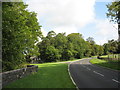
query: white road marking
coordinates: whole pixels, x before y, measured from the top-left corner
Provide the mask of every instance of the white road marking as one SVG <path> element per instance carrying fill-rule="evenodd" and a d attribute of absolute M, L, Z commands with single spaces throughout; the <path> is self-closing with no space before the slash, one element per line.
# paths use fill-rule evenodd
<path fill-rule="evenodd" d="M 87 67 L 83 65 L 81 65 L 84 67 Z"/>
<path fill-rule="evenodd" d="M 76 86 L 77 90 L 79 90 L 79 89 L 76 84 L 71 75 L 70 70 L 70 65 L 75 62 L 76 62 L 75 60 L 74 62 L 70 62 L 69 66 L 68 64 L 68 69 L 69 75 L 74 85 Z"/>
<path fill-rule="evenodd" d="M 87 66 L 81 65 L 82 67 L 86 67 Z"/>
<path fill-rule="evenodd" d="M 114 79 L 111 79 L 114 81 L 118 83 L 120 83 L 120 82 Z"/>
<path fill-rule="evenodd" d="M 82 67 L 87 68 L 88 70 L 92 70 L 91 69 L 83 65 L 82 66 Z M 79 63 L 82 64 L 84 63 Z"/>
<path fill-rule="evenodd" d="M 104 76 L 104 75 L 95 71 L 93 71 L 93 72 L 102 76 Z"/>
<path fill-rule="evenodd" d="M 81 61 L 80 64 L 82 64 Z"/>
<path fill-rule="evenodd" d="M 92 69 L 88 68 L 86 69 L 90 70 Z"/>

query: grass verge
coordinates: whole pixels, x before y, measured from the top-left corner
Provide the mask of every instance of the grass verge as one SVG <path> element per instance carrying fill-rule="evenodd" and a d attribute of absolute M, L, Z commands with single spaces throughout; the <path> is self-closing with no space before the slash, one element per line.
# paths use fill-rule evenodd
<path fill-rule="evenodd" d="M 86 57 L 84 58 L 80 59 L 76 59 L 65 61 L 61 61 L 57 63 L 65 63 L 73 61 L 77 61 L 89 58 L 90 57 Z"/>
<path fill-rule="evenodd" d="M 75 88 L 74 84 L 72 82 L 68 73 L 68 64 L 58 63 L 45 63 L 43 64 L 35 64 L 33 65 L 38 65 L 39 69 L 38 72 L 33 74 L 29 75 L 28 76 L 21 79 L 15 81 L 6 86 L 5 88 Z"/>
<path fill-rule="evenodd" d="M 97 59 L 93 59 L 89 61 L 93 64 L 94 64 L 98 65 L 109 68 L 116 70 L 120 70 L 120 61 L 116 60 L 110 61 Z"/>

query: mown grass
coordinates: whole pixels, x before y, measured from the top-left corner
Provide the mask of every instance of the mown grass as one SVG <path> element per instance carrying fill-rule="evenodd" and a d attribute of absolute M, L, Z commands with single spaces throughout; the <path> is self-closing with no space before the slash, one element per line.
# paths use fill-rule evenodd
<path fill-rule="evenodd" d="M 109 55 L 104 55 L 99 57 L 105 58 L 109 57 L 107 56 Z"/>
<path fill-rule="evenodd" d="M 6 86 L 5 88 L 75 88 L 75 86 L 72 82 L 68 73 L 68 64 L 62 63 L 45 63 L 43 64 L 35 64 L 33 65 L 38 65 L 39 69 L 38 72 L 30 75 L 21 79 L 15 81 Z"/>
<path fill-rule="evenodd" d="M 90 58 L 88 57 L 84 57 L 86 58 L 78 59 L 74 59 L 66 61 L 62 61 L 63 64 L 64 63 L 65 63 L 73 61 L 79 61 L 80 60 Z M 61 60 L 60 62 L 57 63 L 61 63 Z"/>
<path fill-rule="evenodd" d="M 112 61 L 107 60 L 93 59 L 89 61 L 93 64 L 94 64 L 98 65 L 109 68 L 116 70 L 120 70 L 120 61 L 118 60 L 110 60 Z"/>

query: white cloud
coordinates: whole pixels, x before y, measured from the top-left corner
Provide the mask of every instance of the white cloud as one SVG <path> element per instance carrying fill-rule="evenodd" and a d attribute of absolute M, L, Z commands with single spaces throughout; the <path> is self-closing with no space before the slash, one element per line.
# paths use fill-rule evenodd
<path fill-rule="evenodd" d="M 46 35 L 47 37 L 47 32 L 45 31 L 43 27 L 41 27 L 41 31 L 45 38 Z"/>
<path fill-rule="evenodd" d="M 67 29 L 69 26 L 69 30 L 71 30 L 73 29 L 73 31 L 77 32 L 77 28 L 80 28 L 93 21 L 94 19 L 95 14 L 94 12 L 94 8 L 95 0 L 63 0 L 65 1 L 61 0 L 30 0 L 25 2 L 29 5 L 28 8 L 30 11 L 34 11 L 38 14 L 37 18 L 38 18 L 41 24 L 42 24 L 41 20 L 45 19 L 44 20 L 45 24 L 46 22 L 46 26 L 56 27 L 52 29 L 56 30 L 55 31 L 59 32 L 63 32 L 67 31 L 68 34 L 68 30 L 64 30 Z M 73 32 L 71 31 L 69 31 L 71 32 Z M 60 29 L 61 28 L 63 29 Z"/>
<path fill-rule="evenodd" d="M 62 26 L 64 27 L 60 26 L 62 27 L 58 27 L 53 30 L 57 33 L 60 33 L 61 30 L 61 34 L 63 32 L 64 33 L 65 31 L 66 35 L 67 35 L 71 33 L 78 33 L 77 28 L 74 26 L 68 27 L 70 26 Z"/>
<path fill-rule="evenodd" d="M 110 23 L 107 19 L 105 20 L 96 20 L 96 31 L 97 29 L 96 35 L 98 39 L 97 42 L 97 44 L 103 44 L 109 42 L 107 41 L 113 39 L 117 40 L 118 38 L 117 24 L 114 24 Z"/>
<path fill-rule="evenodd" d="M 84 28 L 83 27 L 91 22 L 95 23 L 96 24 L 95 28 L 96 27 L 95 41 L 98 43 L 96 44 L 102 44 L 106 42 L 110 39 L 117 39 L 118 36 L 117 31 L 112 25 L 108 20 L 95 20 L 95 10 L 94 12 L 95 7 L 94 6 L 95 2 L 99 2 L 99 0 L 27 0 L 26 2 L 28 5 L 28 9 L 31 11 L 35 11 L 37 13 L 37 17 L 41 25 L 43 25 L 42 30 L 44 36 L 46 36 L 48 31 L 53 30 L 57 33 L 66 32 L 66 34 L 81 32 L 80 29 L 80 28 Z M 88 29 L 89 31 L 89 26 Z M 87 31 L 86 33 L 88 33 Z"/>

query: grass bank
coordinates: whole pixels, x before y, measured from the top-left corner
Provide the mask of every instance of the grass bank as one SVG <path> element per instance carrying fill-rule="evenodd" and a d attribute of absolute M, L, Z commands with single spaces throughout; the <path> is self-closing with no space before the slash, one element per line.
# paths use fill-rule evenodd
<path fill-rule="evenodd" d="M 104 60 L 97 59 L 93 59 L 89 61 L 93 64 L 94 64 L 98 65 L 109 68 L 116 70 L 120 70 L 120 61 L 116 60 L 110 60 L 112 61 Z"/>
<path fill-rule="evenodd" d="M 39 69 L 38 72 L 30 75 L 21 79 L 17 80 L 13 82 L 4 88 L 75 88 L 74 84 L 72 82 L 68 73 L 68 64 L 64 63 L 45 63 L 43 64 L 35 64 L 33 65 L 38 65 Z"/>

